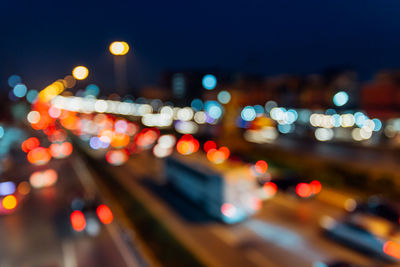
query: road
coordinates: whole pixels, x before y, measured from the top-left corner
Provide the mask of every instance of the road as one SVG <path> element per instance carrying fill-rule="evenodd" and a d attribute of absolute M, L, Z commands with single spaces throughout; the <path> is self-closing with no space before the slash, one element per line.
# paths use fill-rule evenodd
<path fill-rule="evenodd" d="M 344 211 L 337 206 L 315 199 L 302 201 L 282 193 L 264 203 L 262 210 L 254 217 L 236 225 L 225 225 L 212 220 L 195 206 L 169 187 L 161 184 L 162 180 L 162 161 L 152 157 L 150 153 L 145 152 L 141 154 L 132 156 L 130 160 L 121 167 L 109 167 L 121 183 L 130 188 L 137 197 L 142 198 L 143 203 L 163 220 L 168 228 L 176 234 L 178 238 L 210 264 L 218 266 L 310 266 L 319 261 L 345 260 L 363 266 L 394 266 L 379 261 L 340 245 L 326 238 L 321 234 L 318 224 L 321 217 L 327 215 L 337 218 L 344 215 Z"/>
<path fill-rule="evenodd" d="M 25 266 L 56 267 L 60 266 L 69 267 L 86 266 L 90 267 L 127 266 L 139 266 L 139 260 L 134 258 L 133 253 L 127 253 L 128 245 L 123 243 L 120 233 L 120 229 L 117 222 L 119 218 L 115 218 L 114 222 L 102 228 L 97 236 L 90 236 L 86 234 L 74 232 L 70 225 L 68 208 L 73 197 L 88 194 L 83 187 L 81 182 L 82 178 L 87 172 L 81 169 L 83 165 L 75 164 L 80 159 L 74 153 L 70 158 L 61 160 L 52 159 L 47 166 L 35 167 L 28 163 L 24 156 L 18 153 L 13 158 L 13 167 L 1 175 L 17 182 L 29 179 L 30 174 L 34 171 L 39 169 L 54 168 L 58 173 L 58 181 L 54 187 L 39 189 L 32 189 L 31 193 L 20 203 L 19 207 L 13 214 L 1 215 L 0 220 L 0 267 L 16 266 L 21 267 Z"/>

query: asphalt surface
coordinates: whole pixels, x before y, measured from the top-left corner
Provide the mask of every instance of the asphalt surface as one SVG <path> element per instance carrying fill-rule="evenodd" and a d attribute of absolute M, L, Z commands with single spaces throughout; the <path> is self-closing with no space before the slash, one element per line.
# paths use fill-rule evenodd
<path fill-rule="evenodd" d="M 353 250 L 326 238 L 321 232 L 319 225 L 320 217 L 327 215 L 335 218 L 339 218 L 344 215 L 344 210 L 316 199 L 301 200 L 281 192 L 274 198 L 265 202 L 261 211 L 252 218 L 235 225 L 225 225 L 210 218 L 199 209 L 195 204 L 188 201 L 171 187 L 162 184 L 162 161 L 155 159 L 147 152 L 140 155 L 135 155 L 121 167 L 109 167 L 117 175 L 119 180 L 127 186 L 131 186 L 147 192 L 146 202 L 153 202 L 151 206 L 161 205 L 164 220 L 169 222 L 171 229 L 176 228 L 177 233 L 184 232 L 194 239 L 194 247 L 200 251 L 203 256 L 212 258 L 216 264 L 234 266 L 296 266 L 312 266 L 318 261 L 328 262 L 342 260 L 363 266 L 394 266 Z"/>
<path fill-rule="evenodd" d="M 52 168 L 58 172 L 58 180 L 55 186 L 41 189 L 32 189 L 29 195 L 22 201 L 14 213 L 0 216 L 0 266 L 9 267 L 29 267 L 69 267 L 86 266 L 90 267 L 127 266 L 136 266 L 130 261 L 133 255 L 124 255 L 121 248 L 122 244 L 119 230 L 115 222 L 101 228 L 97 236 L 89 236 L 88 234 L 75 232 L 70 225 L 69 216 L 70 212 L 69 208 L 70 202 L 75 196 L 82 196 L 87 194 L 82 185 L 80 176 L 85 175 L 85 171 L 73 166 L 78 159 L 75 154 L 70 158 L 61 160 L 53 159 L 46 166 L 35 167 L 28 163 L 23 156 L 17 153 L 13 161 L 12 168 L 2 174 L 3 178 L 18 181 L 28 180 L 31 173 L 36 170 Z"/>

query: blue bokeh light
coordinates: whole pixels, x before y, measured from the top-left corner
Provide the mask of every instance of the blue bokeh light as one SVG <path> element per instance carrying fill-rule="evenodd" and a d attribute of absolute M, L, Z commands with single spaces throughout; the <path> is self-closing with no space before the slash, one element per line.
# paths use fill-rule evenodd
<path fill-rule="evenodd" d="M 13 89 L 13 93 L 16 97 L 21 98 L 25 96 L 27 92 L 27 88 L 26 85 L 22 84 L 18 84 L 16 85 L 15 85 Z"/>
<path fill-rule="evenodd" d="M 206 113 L 210 118 L 214 119 L 218 119 L 222 116 L 223 112 L 223 108 L 222 107 L 218 102 L 214 101 L 206 101 L 204 105 L 204 109 Z"/>
<path fill-rule="evenodd" d="M 215 76 L 211 74 L 208 74 L 203 77 L 202 82 L 203 87 L 208 90 L 211 90 L 215 88 L 217 84 L 217 80 Z"/>
<path fill-rule="evenodd" d="M 22 80 L 20 76 L 16 75 L 11 75 L 8 79 L 8 85 L 13 88 L 18 84 L 22 82 Z"/>
<path fill-rule="evenodd" d="M 241 118 L 245 121 L 253 121 L 256 117 L 256 112 L 253 106 L 247 106 L 242 110 L 241 114 Z"/>
<path fill-rule="evenodd" d="M 38 91 L 33 89 L 29 90 L 26 96 L 28 102 L 32 104 L 33 103 L 37 100 L 38 95 Z"/>
<path fill-rule="evenodd" d="M 380 120 L 376 118 L 375 118 L 371 121 L 373 121 L 375 126 L 374 127 L 373 131 L 377 132 L 381 130 L 382 126 L 382 124 L 381 120 Z"/>
<path fill-rule="evenodd" d="M 226 104 L 230 102 L 231 98 L 231 94 L 227 91 L 223 90 L 224 91 L 219 92 L 217 96 L 218 101 L 223 104 Z"/>
<path fill-rule="evenodd" d="M 333 101 L 336 106 L 342 106 L 346 104 L 348 102 L 349 98 L 348 94 L 346 92 L 342 91 L 336 93 L 333 98 Z"/>
<path fill-rule="evenodd" d="M 196 111 L 198 111 L 202 110 L 203 106 L 203 101 L 201 99 L 195 98 L 197 99 L 192 100 L 191 105 L 192 109 Z"/>
<path fill-rule="evenodd" d="M 99 91 L 100 91 L 98 86 L 94 84 L 89 84 L 86 88 L 85 92 L 84 93 L 85 96 L 87 96 L 91 95 L 97 97 L 99 95 Z"/>

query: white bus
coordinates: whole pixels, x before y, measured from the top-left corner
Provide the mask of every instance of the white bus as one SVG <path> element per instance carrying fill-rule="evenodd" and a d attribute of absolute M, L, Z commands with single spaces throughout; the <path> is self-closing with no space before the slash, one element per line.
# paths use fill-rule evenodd
<path fill-rule="evenodd" d="M 261 201 L 257 196 L 257 185 L 255 177 L 253 176 L 249 167 L 242 164 L 227 162 L 220 164 L 215 164 L 208 161 L 204 155 L 197 153 L 195 155 L 183 156 L 175 154 L 166 158 L 165 170 L 167 181 L 189 199 L 213 217 L 221 220 L 226 223 L 231 224 L 241 221 L 255 213 L 261 206 Z"/>

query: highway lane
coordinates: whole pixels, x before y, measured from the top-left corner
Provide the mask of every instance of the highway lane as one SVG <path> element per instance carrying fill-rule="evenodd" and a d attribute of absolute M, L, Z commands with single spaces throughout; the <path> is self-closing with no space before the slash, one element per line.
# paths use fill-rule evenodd
<path fill-rule="evenodd" d="M 322 216 L 327 215 L 337 218 L 344 215 L 344 210 L 317 199 L 301 200 L 282 193 L 264 203 L 262 210 L 254 217 L 240 224 L 229 226 L 214 221 L 208 218 L 195 206 L 189 203 L 176 192 L 160 184 L 162 180 L 162 161 L 153 158 L 150 153 L 144 152 L 139 155 L 135 155 L 124 165 L 120 167 L 111 167 L 112 171 L 117 174 L 120 180 L 128 186 L 133 183 L 141 190 L 147 191 L 148 195 L 153 201 L 157 202 L 165 208 L 164 215 L 168 213 L 180 229 L 185 228 L 194 238 L 205 254 L 209 253 L 218 262 L 222 262 L 234 253 L 239 253 L 241 260 L 253 266 L 310 266 L 317 261 L 346 260 L 364 266 L 392 266 L 366 256 L 334 242 L 324 237 L 319 228 L 319 221 Z M 220 248 L 214 247 L 213 243 L 220 244 Z M 221 245 L 221 240 L 225 245 Z"/>
<path fill-rule="evenodd" d="M 18 209 L 12 214 L 0 216 L 0 262 L 0 266 L 45 266 L 60 266 L 68 267 L 87 266 L 91 267 L 126 266 L 139 266 L 126 259 L 126 255 L 121 254 L 121 245 L 118 227 L 115 222 L 102 228 L 97 236 L 90 236 L 86 234 L 74 232 L 70 225 L 68 208 L 73 197 L 87 194 L 80 181 L 81 171 L 73 166 L 73 162 L 77 159 L 75 154 L 70 159 L 58 160 L 53 159 L 46 167 L 35 167 L 29 164 L 22 155 L 16 155 L 13 167 L 1 176 L 17 181 L 28 180 L 29 176 L 33 171 L 49 167 L 57 170 L 59 176 L 58 181 L 54 187 L 39 189 L 33 189 L 26 199 L 22 202 Z"/>

